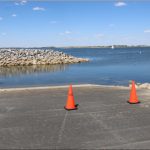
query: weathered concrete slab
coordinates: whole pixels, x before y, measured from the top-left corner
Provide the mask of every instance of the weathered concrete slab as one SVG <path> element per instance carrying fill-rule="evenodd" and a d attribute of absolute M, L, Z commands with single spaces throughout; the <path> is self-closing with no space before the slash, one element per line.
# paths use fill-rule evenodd
<path fill-rule="evenodd" d="M 150 116 L 149 118 L 150 110 L 150 94 L 149 90 L 138 89 L 138 96 L 142 103 L 135 105 L 131 105 L 126 102 L 129 97 L 129 90 L 128 88 L 89 86 L 82 87 L 73 87 L 76 103 L 79 103 L 79 109 L 74 111 L 67 111 L 63 109 L 67 98 L 67 92 L 68 88 L 40 89 L 35 90 L 31 89 L 4 91 L 0 92 L 0 149 L 9 148 L 19 149 L 23 148 L 30 149 L 70 149 L 68 148 L 77 149 L 101 149 L 99 148 L 108 149 L 124 149 L 128 148 L 137 149 L 144 149 L 150 147 Z"/>

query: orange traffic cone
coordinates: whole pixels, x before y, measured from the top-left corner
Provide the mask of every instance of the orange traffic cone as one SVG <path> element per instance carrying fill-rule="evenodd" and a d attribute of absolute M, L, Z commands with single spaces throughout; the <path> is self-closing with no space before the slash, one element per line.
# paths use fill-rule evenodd
<path fill-rule="evenodd" d="M 72 85 L 70 85 L 68 93 L 68 98 L 66 104 L 66 106 L 64 108 L 67 110 L 76 110 L 78 105 L 75 105 L 75 103 L 73 94 Z"/>
<path fill-rule="evenodd" d="M 128 103 L 132 104 L 136 104 L 141 102 L 139 101 L 136 93 L 135 83 L 136 82 L 132 81 L 132 85 L 130 94 L 130 98 L 128 102 Z"/>

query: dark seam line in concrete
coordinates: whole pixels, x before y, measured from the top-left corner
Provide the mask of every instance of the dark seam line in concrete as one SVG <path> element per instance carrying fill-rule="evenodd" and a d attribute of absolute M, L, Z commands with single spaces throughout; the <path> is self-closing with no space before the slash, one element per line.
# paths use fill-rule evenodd
<path fill-rule="evenodd" d="M 111 149 L 114 149 L 121 146 L 133 146 L 135 144 L 140 144 L 149 142 L 150 144 L 150 140 L 145 140 L 143 141 L 135 142 L 123 144 L 119 144 L 116 146 L 108 146 L 100 148 L 102 149 L 109 149 L 107 148 Z M 137 148 L 132 148 L 135 149 Z M 120 147 L 120 149 L 121 149 L 121 148 Z M 140 149 L 141 149 L 141 148 L 140 147 Z"/>
<path fill-rule="evenodd" d="M 116 133 L 109 129 L 105 123 L 101 120 L 97 120 L 97 118 L 91 114 L 89 114 L 96 122 L 100 123 L 101 126 L 105 129 L 111 134 L 113 135 L 116 140 L 122 143 L 127 143 L 127 141 L 117 133 Z"/>
<path fill-rule="evenodd" d="M 14 130 L 19 128 L 20 130 L 24 130 L 24 127 L 16 126 L 14 127 L 9 127 L 1 128 L 0 131 L 7 130 Z M 29 125 L 28 128 L 30 127 Z"/>
<path fill-rule="evenodd" d="M 122 143 L 127 143 L 127 141 L 122 137 L 118 134 L 113 132 L 110 130 L 109 129 L 105 123 L 101 120 L 99 120 L 94 116 L 90 113 L 89 112 L 89 116 L 90 116 L 97 122 L 105 129 L 111 134 L 113 135 L 116 140 Z M 80 106 L 80 108 L 81 108 L 81 107 Z"/>
<path fill-rule="evenodd" d="M 87 112 L 79 113 L 69 114 L 72 116 L 83 115 L 88 114 L 92 113 L 90 114 L 102 113 L 107 111 L 98 111 L 96 112 Z"/>
<path fill-rule="evenodd" d="M 36 112 L 30 111 L 25 112 L 25 114 L 26 114 L 30 113 L 28 114 L 33 113 L 31 114 L 35 113 L 37 113 L 41 112 L 39 113 L 46 112 L 51 112 L 60 111 L 64 111 L 64 109 L 52 109 L 46 110 L 42 109 L 44 110 L 34 111 Z"/>
<path fill-rule="evenodd" d="M 26 117 L 30 117 L 32 114 L 32 116 L 36 116 L 37 117 L 38 115 L 38 119 L 42 119 L 43 117 L 44 116 L 45 116 L 44 112 L 41 117 L 39 117 L 39 113 L 33 113 L 35 114 L 31 113 L 33 114 L 27 113 L 25 114 L 20 114 L 18 115 L 14 114 L 10 116 L 13 117 L 22 117 L 20 116 Z M 57 117 L 58 115 L 57 114 L 49 116 L 49 114 L 45 115 L 49 118 Z M 64 116 L 62 115 L 64 114 L 60 115 L 58 116 Z M 9 115 L 8 117 L 10 117 Z"/>
<path fill-rule="evenodd" d="M 145 129 L 150 128 L 150 124 L 149 126 L 143 126 L 139 127 L 138 125 L 138 127 L 128 128 L 124 129 L 126 128 L 120 129 L 107 129 L 107 131 L 111 131 L 113 133 L 124 131 L 128 130 L 139 129 Z M 106 131 L 102 132 L 100 133 L 106 133 L 104 132 Z"/>
<path fill-rule="evenodd" d="M 92 112 L 85 112 L 81 113 L 71 114 L 69 115 L 78 115 L 91 114 L 104 113 L 108 111 L 94 111 Z M 121 111 L 122 113 L 126 113 L 130 111 Z M 109 117 L 107 118 L 111 118 L 113 117 Z M 99 114 L 102 116 L 104 115 Z M 126 118 L 128 118 L 127 116 Z M 148 114 L 148 113 L 147 112 L 147 114 Z"/>
<path fill-rule="evenodd" d="M 28 94 L 32 94 L 33 93 L 29 90 L 27 89 L 25 90 Z"/>
<path fill-rule="evenodd" d="M 67 119 L 68 111 L 66 111 L 64 118 L 64 119 L 60 128 L 60 131 L 59 131 L 57 143 L 60 144 L 61 142 L 63 133 L 65 129 L 66 119 Z"/>
<path fill-rule="evenodd" d="M 135 126 L 131 128 L 130 128 L 117 129 L 111 130 L 112 132 L 121 131 L 131 130 L 136 129 L 142 129 L 140 128 L 145 129 L 150 128 L 150 125 L 146 126 Z"/>
<path fill-rule="evenodd" d="M 39 115 L 38 113 L 52 112 L 59 111 L 64 111 L 64 109 L 51 109 L 49 110 L 41 110 L 33 112 L 34 111 L 29 111 L 22 113 L 24 114 L 20 114 L 17 116 L 26 115 L 24 116 L 28 115 L 26 116 L 31 115 L 36 115 L 34 116 Z M 14 112 L 15 116 L 17 115 L 15 114 Z"/>
<path fill-rule="evenodd" d="M 123 105 L 128 105 L 128 103 L 118 103 L 114 104 L 101 104 L 99 105 L 108 106 L 115 106 L 120 105 L 118 106 Z M 86 104 L 91 103 L 95 104 L 96 103 L 98 102 L 96 101 L 93 101 L 89 102 L 85 102 Z M 125 102 L 126 102 L 126 101 L 125 100 Z"/>

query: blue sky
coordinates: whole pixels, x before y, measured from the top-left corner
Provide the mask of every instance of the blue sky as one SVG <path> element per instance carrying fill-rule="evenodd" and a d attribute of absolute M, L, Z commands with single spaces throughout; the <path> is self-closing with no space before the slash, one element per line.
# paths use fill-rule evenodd
<path fill-rule="evenodd" d="M 150 2 L 146 1 L 142 2 L 142 1 L 95 1 L 96 2 L 88 1 L 75 1 L 71 2 L 67 1 L 56 1 L 38 1 L 21 0 L 17 1 L 0 1 L 0 47 L 19 47 L 60 46 L 83 46 L 90 45 L 88 46 L 101 45 L 126 44 L 131 45 L 141 45 L 143 44 L 150 45 Z"/>

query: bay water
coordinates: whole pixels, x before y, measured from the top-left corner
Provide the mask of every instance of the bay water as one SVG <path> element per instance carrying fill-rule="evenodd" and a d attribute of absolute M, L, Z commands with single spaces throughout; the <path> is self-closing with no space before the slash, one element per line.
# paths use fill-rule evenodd
<path fill-rule="evenodd" d="M 89 84 L 112 85 L 123 85 L 127 86 L 130 80 L 135 80 L 136 82 L 143 83 L 147 82 L 150 83 L 150 48 L 145 48 L 116 48 L 114 49 L 108 48 L 60 48 L 55 50 L 61 51 L 74 56 L 79 57 L 85 58 L 89 58 L 90 60 L 89 62 L 76 64 L 56 65 L 27 66 L 0 67 L 0 88 L 17 87 L 26 87 L 56 85 L 81 84 Z"/>

